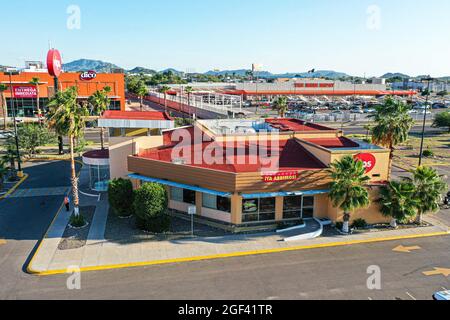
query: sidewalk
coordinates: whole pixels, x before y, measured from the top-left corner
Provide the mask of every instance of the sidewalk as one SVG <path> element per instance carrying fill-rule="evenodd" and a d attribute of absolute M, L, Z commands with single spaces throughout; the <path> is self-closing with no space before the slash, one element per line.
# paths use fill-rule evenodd
<path fill-rule="evenodd" d="M 435 226 L 412 229 L 389 231 L 383 231 L 358 235 L 323 237 L 311 240 L 305 240 L 293 242 L 282 242 L 282 236 L 274 233 L 254 235 L 236 235 L 212 238 L 200 238 L 171 241 L 159 241 L 124 243 L 109 242 L 104 239 L 104 232 L 108 215 L 108 204 L 106 200 L 101 200 L 97 205 L 94 217 L 90 228 L 86 245 L 82 248 L 63 251 L 56 249 L 66 226 L 69 218 L 66 212 L 62 212 L 58 215 L 29 265 L 27 269 L 30 273 L 41 275 L 63 274 L 70 267 L 78 266 L 82 271 L 102 270 L 162 264 L 261 254 L 338 246 L 385 241 L 435 236 L 448 234 L 449 230 L 446 226 L 439 224 Z"/>

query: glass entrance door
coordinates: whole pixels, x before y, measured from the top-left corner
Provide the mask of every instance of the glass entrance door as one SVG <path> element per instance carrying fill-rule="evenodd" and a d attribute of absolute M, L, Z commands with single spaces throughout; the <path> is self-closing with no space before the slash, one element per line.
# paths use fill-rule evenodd
<path fill-rule="evenodd" d="M 283 216 L 283 220 L 306 219 L 310 219 L 314 217 L 314 197 L 304 196 L 290 196 L 288 197 L 284 197 Z"/>

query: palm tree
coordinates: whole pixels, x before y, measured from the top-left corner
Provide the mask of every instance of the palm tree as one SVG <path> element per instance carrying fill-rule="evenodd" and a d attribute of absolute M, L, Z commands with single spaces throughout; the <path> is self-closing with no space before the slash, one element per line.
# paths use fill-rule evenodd
<path fill-rule="evenodd" d="M 189 86 L 188 85 L 185 89 L 185 91 L 188 97 L 188 107 L 189 117 L 191 117 L 191 111 L 190 100 L 191 94 L 192 94 L 194 90 L 193 91 L 193 87 Z"/>
<path fill-rule="evenodd" d="M 343 232 L 349 233 L 349 223 L 351 216 L 351 212 L 360 208 L 366 207 L 370 204 L 369 195 L 366 185 L 370 179 L 366 174 L 363 162 L 357 161 L 352 156 L 346 156 L 340 160 L 333 162 L 330 169 L 328 171 L 332 179 L 330 190 L 329 197 L 333 202 L 334 206 L 338 207 L 344 211 L 344 217 Z"/>
<path fill-rule="evenodd" d="M 409 182 L 390 181 L 387 185 L 382 187 L 380 191 L 380 199 L 377 200 L 381 207 L 381 211 L 383 215 L 392 218 L 391 225 L 393 227 L 397 227 L 397 221 L 406 222 L 417 214 L 418 201 L 416 197 L 416 193 L 415 186 Z"/>
<path fill-rule="evenodd" d="M 417 207 L 418 213 L 416 222 L 421 225 L 422 222 L 422 218 L 424 214 L 438 211 L 442 193 L 447 190 L 448 186 L 446 182 L 444 182 L 443 177 L 438 174 L 436 170 L 430 167 L 421 166 L 411 171 L 412 178 L 403 178 L 407 181 L 411 183 L 415 186 L 415 197 L 418 201 Z"/>
<path fill-rule="evenodd" d="M 140 111 L 144 110 L 143 109 L 143 100 L 144 96 L 148 93 L 148 91 L 147 87 L 143 81 L 140 81 L 136 89 L 136 93 L 140 100 Z"/>
<path fill-rule="evenodd" d="M 91 106 L 92 110 L 92 114 L 101 117 L 103 114 L 108 108 L 109 107 L 111 102 L 109 98 L 108 99 L 108 94 L 111 92 L 111 88 L 108 86 L 103 88 L 103 90 L 97 90 L 97 91 L 93 93 L 93 95 L 88 98 L 88 104 Z M 101 149 L 104 150 L 104 129 L 102 126 L 101 129 L 100 137 L 101 143 Z"/>
<path fill-rule="evenodd" d="M 273 105 L 273 109 L 276 110 L 281 118 L 284 118 L 286 113 L 288 109 L 287 98 L 287 97 L 282 96 L 284 97 L 278 97 L 275 101 Z"/>
<path fill-rule="evenodd" d="M 165 85 L 163 86 L 159 89 L 159 92 L 164 94 L 164 100 L 165 112 L 167 112 L 167 92 L 170 91 L 171 88 L 168 86 Z"/>
<path fill-rule="evenodd" d="M 384 147 L 388 147 L 390 151 L 388 179 L 389 180 L 391 176 L 392 167 L 392 163 L 394 156 L 394 150 L 396 145 L 403 143 L 408 139 L 410 131 L 414 123 L 414 121 L 408 113 L 409 107 L 399 100 L 395 100 L 388 96 L 385 101 L 384 105 L 376 107 L 376 111 L 373 117 L 375 121 L 375 125 L 372 130 L 372 139 L 373 143 Z"/>
<path fill-rule="evenodd" d="M 5 84 L 1 84 L 0 82 L 0 89 L 1 105 L 3 112 L 4 126 L 4 130 L 8 129 L 7 128 L 7 106 L 6 99 L 4 93 L 8 88 Z"/>
<path fill-rule="evenodd" d="M 40 79 L 37 77 L 33 77 L 31 81 L 28 83 L 33 85 L 36 87 L 37 97 L 36 96 L 37 102 L 37 107 L 38 121 L 40 122 L 41 115 L 40 106 L 40 100 L 39 89 Z"/>
<path fill-rule="evenodd" d="M 70 87 L 64 91 L 60 91 L 52 98 L 50 100 L 48 105 L 49 109 L 48 115 L 49 125 L 54 128 L 57 134 L 62 136 L 64 135 L 68 136 L 70 144 L 71 168 L 71 177 L 73 194 L 74 210 L 75 217 L 79 217 L 79 204 L 78 183 L 78 179 L 75 168 L 74 149 L 74 140 L 81 136 L 85 127 L 85 119 L 89 114 L 87 106 L 78 104 L 77 99 L 77 87 Z"/>
<path fill-rule="evenodd" d="M 4 190 L 3 189 L 3 187 L 4 179 L 8 172 L 8 168 L 6 167 L 4 161 L 0 162 L 0 191 Z"/>

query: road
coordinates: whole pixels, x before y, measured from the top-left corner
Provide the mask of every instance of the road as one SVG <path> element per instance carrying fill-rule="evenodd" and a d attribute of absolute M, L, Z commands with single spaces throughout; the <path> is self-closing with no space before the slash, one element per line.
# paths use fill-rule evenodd
<path fill-rule="evenodd" d="M 442 275 L 427 276 L 422 273 L 437 268 L 450 268 L 450 236 L 359 245 L 255 256 L 127 269 L 82 273 L 81 278 L 81 290 L 69 290 L 66 285 L 67 275 L 39 277 L 26 274 L 23 269 L 38 241 L 42 237 L 61 203 L 61 196 L 47 197 L 11 198 L 0 202 L 0 238 L 6 239 L 6 244 L 0 244 L 0 299 L 193 299 L 197 300 L 218 299 L 234 300 L 238 299 L 379 299 L 394 300 L 430 299 L 435 290 L 450 289 L 450 278 Z M 30 167 L 25 170 L 32 175 L 19 189 L 26 189 L 53 187 L 66 188 L 69 184 L 68 163 L 59 162 Z M 367 270 L 369 266 L 379 266 L 381 271 L 381 290 L 369 290 L 366 285 L 368 277 Z M 399 253 L 391 250 L 400 245 L 421 247 L 410 253 Z"/>

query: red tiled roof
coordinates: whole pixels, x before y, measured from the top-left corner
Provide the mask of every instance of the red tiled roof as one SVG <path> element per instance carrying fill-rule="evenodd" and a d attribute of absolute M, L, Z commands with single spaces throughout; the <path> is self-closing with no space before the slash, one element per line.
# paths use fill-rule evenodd
<path fill-rule="evenodd" d="M 314 131 L 337 131 L 334 129 L 319 125 L 310 123 L 307 123 L 304 121 L 296 119 L 290 119 L 284 118 L 282 119 L 266 119 L 266 122 L 270 124 L 271 126 L 280 130 L 281 131 L 291 131 L 295 132 Z"/>
<path fill-rule="evenodd" d="M 121 119 L 132 120 L 165 120 L 169 121 L 173 119 L 165 112 L 149 111 L 145 111 L 141 112 L 137 111 L 106 111 L 101 118 L 106 119 L 116 119 L 123 120 Z"/>
<path fill-rule="evenodd" d="M 196 143 L 191 141 L 185 145 L 190 146 L 189 154 L 178 154 L 174 149 L 178 142 L 172 142 L 171 138 L 175 130 L 164 133 L 164 146 L 158 148 L 143 150 L 139 153 L 138 157 L 167 162 L 173 162 L 175 156 L 182 158 L 186 161 L 186 165 L 216 170 L 236 173 L 255 172 L 259 172 L 264 169 L 271 169 L 270 164 L 264 163 L 264 158 L 278 165 L 276 171 L 290 171 L 317 170 L 325 168 L 323 164 L 304 148 L 294 139 L 286 140 L 280 140 L 278 146 L 269 141 L 263 144 L 257 141 L 243 142 L 234 144 L 232 153 L 227 149 L 225 143 L 213 141 Z M 213 161 L 209 161 L 200 155 L 205 154 L 212 155 Z M 192 134 L 195 128 L 189 128 L 188 131 Z M 262 159 L 258 156 L 262 153 L 263 155 Z M 274 151 L 278 147 L 278 152 Z M 268 155 L 267 159 L 264 154 Z"/>
<path fill-rule="evenodd" d="M 302 139 L 304 140 L 323 147 L 328 148 L 355 148 L 359 147 L 359 144 L 347 138 L 343 137 L 337 137 L 335 138 L 320 138 Z"/>

